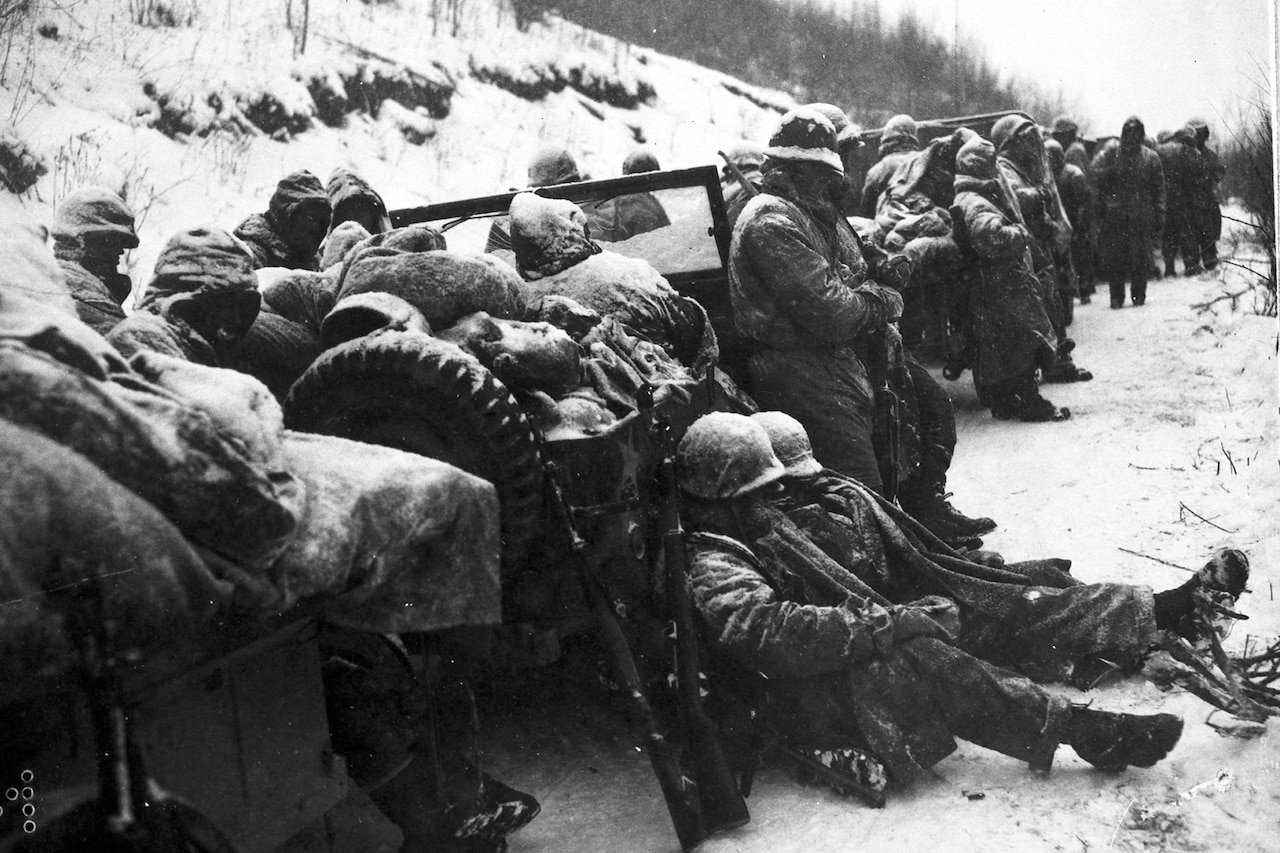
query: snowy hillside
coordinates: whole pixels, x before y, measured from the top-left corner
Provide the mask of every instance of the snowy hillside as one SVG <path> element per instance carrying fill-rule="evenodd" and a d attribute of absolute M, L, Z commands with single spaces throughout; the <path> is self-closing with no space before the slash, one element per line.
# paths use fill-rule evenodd
<path fill-rule="evenodd" d="M 0 92 L 0 113 L 48 170 L 26 197 L 27 210 L 46 223 L 55 203 L 73 187 L 96 182 L 121 191 L 140 214 L 142 245 L 129 260 L 141 285 L 164 239 L 175 230 L 201 223 L 229 227 L 264 207 L 279 177 L 305 167 L 324 179 L 338 165 L 364 173 L 393 208 L 522 187 L 527 159 L 542 142 L 564 144 L 592 177 L 616 176 L 627 152 L 641 141 L 652 145 L 665 169 L 717 162 L 715 151 L 744 137 L 762 138 L 792 99 L 781 93 L 758 89 L 715 72 L 608 39 L 555 19 L 520 33 L 505 0 L 470 0 L 453 38 L 451 20 L 433 27 L 432 0 L 401 0 L 393 4 L 311 0 L 306 54 L 293 58 L 299 11 L 294 9 L 294 31 L 286 24 L 286 2 L 80 0 L 59 11 L 40 3 L 31 39 L 15 38 Z M 140 16 L 178 26 L 142 26 L 133 22 Z"/>

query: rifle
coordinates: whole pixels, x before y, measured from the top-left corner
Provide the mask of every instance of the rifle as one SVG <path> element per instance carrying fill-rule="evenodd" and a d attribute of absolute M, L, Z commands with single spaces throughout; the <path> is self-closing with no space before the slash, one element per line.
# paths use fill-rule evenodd
<path fill-rule="evenodd" d="M 728 169 L 738 182 L 746 196 L 749 199 L 760 193 L 759 190 L 753 185 L 749 181 L 734 162 L 730 159 L 726 153 L 722 151 L 716 151 L 725 162 Z"/>
<path fill-rule="evenodd" d="M 698 637 L 687 589 L 687 570 L 683 530 L 681 526 L 670 422 L 664 417 L 652 418 L 651 394 L 638 397 L 649 396 L 650 429 L 662 454 L 658 472 L 662 500 L 663 548 L 667 610 L 674 624 L 674 654 L 681 720 L 693 766 L 704 821 L 708 834 L 741 826 L 751 819 L 745 800 L 722 749 L 719 729 L 703 708 L 700 690 Z"/>
<path fill-rule="evenodd" d="M 66 571 L 78 580 L 50 592 L 49 598 L 62 611 L 67 636 L 77 646 L 79 673 L 85 687 L 96 752 L 98 795 L 49 821 L 43 821 L 11 849 L 16 853 L 81 850 L 147 851 L 178 850 L 194 853 L 235 853 L 225 834 L 204 814 L 160 788 L 148 774 L 125 699 L 121 666 L 132 654 L 117 647 L 116 622 L 107 615 L 98 567 L 75 559 Z M 68 576 L 59 564 L 58 576 Z"/>
<path fill-rule="evenodd" d="M 881 447 L 875 452 L 882 480 L 885 498 L 891 502 L 895 499 L 898 488 L 898 473 L 901 452 L 900 435 L 901 400 L 890 382 L 889 369 L 889 338 L 887 328 L 881 328 L 868 334 L 867 372 L 873 386 L 875 397 L 873 435 L 882 436 Z"/>
<path fill-rule="evenodd" d="M 585 555 L 586 544 L 579 533 L 554 464 L 546 463 L 546 480 L 553 494 L 552 508 L 568 536 L 583 586 L 597 621 L 600 634 L 611 654 L 620 680 L 633 706 L 634 718 L 639 720 L 651 765 L 660 787 L 681 848 L 687 852 L 708 836 L 696 784 L 682 774 L 676 752 L 664 735 L 645 693 L 629 644 L 598 579 L 594 577 Z"/>

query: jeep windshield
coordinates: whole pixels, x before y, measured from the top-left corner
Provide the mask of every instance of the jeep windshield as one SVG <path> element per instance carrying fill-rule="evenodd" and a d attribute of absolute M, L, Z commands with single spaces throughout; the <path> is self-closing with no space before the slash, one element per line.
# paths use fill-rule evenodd
<path fill-rule="evenodd" d="M 645 173 L 618 178 L 541 187 L 533 190 L 544 197 L 566 199 L 580 205 L 591 224 L 591 236 L 609 250 L 648 261 L 677 288 L 703 282 L 724 280 L 729 238 L 717 168 L 704 166 L 687 169 Z M 505 217 L 516 191 L 390 212 L 395 227 L 426 221 L 445 232 L 450 250 L 482 252 L 489 246 L 492 253 L 514 265 L 514 257 L 509 248 L 494 248 L 491 232 L 495 225 L 505 234 L 510 229 Z M 628 211 L 642 210 L 646 224 L 640 229 L 627 226 Z M 498 242 L 509 247 L 509 240 L 503 239 Z"/>

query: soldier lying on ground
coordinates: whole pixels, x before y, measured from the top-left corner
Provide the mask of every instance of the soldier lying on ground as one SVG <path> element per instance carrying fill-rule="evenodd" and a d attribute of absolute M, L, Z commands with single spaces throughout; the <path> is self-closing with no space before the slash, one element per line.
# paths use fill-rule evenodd
<path fill-rule="evenodd" d="M 1083 760 L 1105 770 L 1152 766 L 1170 752 L 1180 737 L 1183 722 L 1177 716 L 1117 714 L 1071 704 L 1030 682 L 974 657 L 955 645 L 962 627 L 955 605 L 937 596 L 914 604 L 894 604 L 856 584 L 786 518 L 770 504 L 769 487 L 785 476 L 785 468 L 773 453 L 764 429 L 744 416 L 716 413 L 694 422 L 681 442 L 676 460 L 682 487 L 692 498 L 686 510 L 691 591 L 711 655 L 709 668 L 731 692 L 758 671 L 767 677 L 774 725 L 795 742 L 817 748 L 863 747 L 885 764 L 895 783 L 905 784 L 954 750 L 956 736 L 1027 762 L 1035 769 L 1049 770 L 1058 744 L 1069 744 Z"/>

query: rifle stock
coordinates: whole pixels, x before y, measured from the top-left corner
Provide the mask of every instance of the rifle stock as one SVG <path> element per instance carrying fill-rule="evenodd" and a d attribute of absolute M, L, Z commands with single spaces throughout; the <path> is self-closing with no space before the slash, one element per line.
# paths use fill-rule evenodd
<path fill-rule="evenodd" d="M 616 670 L 640 723 L 647 753 L 664 798 L 678 840 L 683 851 L 691 850 L 708 835 L 695 785 L 682 774 L 676 752 L 664 735 L 645 693 L 628 641 L 598 580 L 594 577 L 584 553 L 585 543 L 581 537 L 553 466 L 548 464 L 546 481 L 553 492 L 552 508 L 568 536 L 583 586 L 598 623 L 600 635 L 613 658 Z"/>
<path fill-rule="evenodd" d="M 901 447 L 900 440 L 900 411 L 901 402 L 891 383 L 889 373 L 890 363 L 888 331 L 882 328 L 869 336 L 867 372 L 874 388 L 875 404 L 873 433 L 882 437 L 882 445 L 876 454 L 885 496 L 890 502 L 895 499 L 897 493 Z"/>
<path fill-rule="evenodd" d="M 667 609 L 675 627 L 675 668 L 681 718 L 692 763 L 705 826 L 708 834 L 734 828 L 749 822 L 750 814 L 721 746 L 719 729 L 703 708 L 700 691 L 698 636 L 687 588 L 687 568 L 669 425 L 660 421 L 654 425 L 662 452 L 659 473 L 663 504 L 663 539 Z"/>

